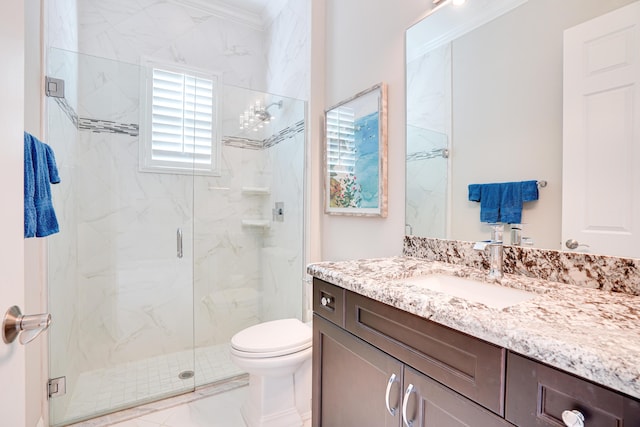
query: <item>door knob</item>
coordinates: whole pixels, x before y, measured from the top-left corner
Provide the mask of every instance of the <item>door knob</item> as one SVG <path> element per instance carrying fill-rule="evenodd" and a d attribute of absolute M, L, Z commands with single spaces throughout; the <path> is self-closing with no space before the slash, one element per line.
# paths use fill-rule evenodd
<path fill-rule="evenodd" d="M 576 249 L 581 246 L 584 247 L 589 247 L 589 245 L 585 244 L 580 244 L 577 240 L 573 239 L 568 239 L 565 243 L 566 247 L 571 250 Z"/>
<path fill-rule="evenodd" d="M 10 344 L 19 336 L 19 341 L 23 346 L 33 340 L 49 327 L 51 320 L 51 315 L 47 313 L 32 315 L 23 315 L 18 306 L 12 306 L 5 314 L 2 326 L 3 326 L 2 334 L 3 340 L 6 344 Z"/>

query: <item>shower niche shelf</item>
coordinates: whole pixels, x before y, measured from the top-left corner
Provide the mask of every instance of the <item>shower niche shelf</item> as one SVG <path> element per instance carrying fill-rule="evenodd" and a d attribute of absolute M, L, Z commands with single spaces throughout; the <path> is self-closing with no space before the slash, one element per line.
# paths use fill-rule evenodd
<path fill-rule="evenodd" d="M 272 223 L 268 220 L 248 219 L 243 219 L 241 222 L 242 226 L 245 227 L 263 229 L 269 229 Z"/>
<path fill-rule="evenodd" d="M 246 186 L 241 188 L 241 191 L 243 195 L 253 196 L 270 195 L 270 188 L 268 187 L 256 187 Z"/>

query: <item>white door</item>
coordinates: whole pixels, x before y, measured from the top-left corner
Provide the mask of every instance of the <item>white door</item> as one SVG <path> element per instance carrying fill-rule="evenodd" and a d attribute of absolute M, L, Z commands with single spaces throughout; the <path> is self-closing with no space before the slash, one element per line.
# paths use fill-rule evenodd
<path fill-rule="evenodd" d="M 576 250 L 622 256 L 640 257 L 640 134 L 640 2 L 636 2 L 565 31 L 564 36 L 564 123 L 563 146 L 563 213 L 562 230 L 563 248 L 567 249 L 566 242 L 571 239 L 581 244 Z"/>
<path fill-rule="evenodd" d="M 0 275 L 0 317 L 4 317 L 6 310 L 14 304 L 24 308 L 23 249 L 23 171 L 22 160 L 23 156 L 24 74 L 24 6 L 22 1 L 9 1 L 3 3 L 0 15 L 0 54 L 2 58 L 0 69 L 0 91 L 2 98 L 0 105 Z M 25 366 L 24 347 L 16 342 L 7 346 L 0 338 L 0 424 L 4 426 L 20 427 L 25 425 Z"/>

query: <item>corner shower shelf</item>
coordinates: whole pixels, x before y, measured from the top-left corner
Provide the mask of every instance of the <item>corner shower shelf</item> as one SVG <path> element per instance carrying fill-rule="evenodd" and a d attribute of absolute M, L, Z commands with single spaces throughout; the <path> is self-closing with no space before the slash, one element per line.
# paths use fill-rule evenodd
<path fill-rule="evenodd" d="M 242 193 L 248 195 L 269 195 L 270 193 L 270 188 L 268 187 L 252 187 L 246 186 L 241 189 Z"/>
<path fill-rule="evenodd" d="M 242 226 L 244 227 L 259 228 L 266 229 L 270 228 L 271 222 L 268 220 L 245 219 L 244 219 L 241 222 Z"/>

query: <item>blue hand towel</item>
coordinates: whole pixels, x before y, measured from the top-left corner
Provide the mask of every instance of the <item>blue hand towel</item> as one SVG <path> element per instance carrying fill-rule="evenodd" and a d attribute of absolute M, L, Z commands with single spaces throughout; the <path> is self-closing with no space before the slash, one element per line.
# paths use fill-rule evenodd
<path fill-rule="evenodd" d="M 58 172 L 53 151 L 49 146 L 43 143 L 25 131 L 24 139 L 24 237 L 44 237 L 60 231 L 51 198 L 50 184 L 61 182 Z"/>
<path fill-rule="evenodd" d="M 538 200 L 538 192 L 537 181 L 531 181 L 513 182 L 482 184 L 471 184 L 468 186 L 469 190 L 469 201 L 479 201 L 481 205 L 480 216 L 481 222 L 496 223 L 494 222 L 515 223 L 521 223 L 523 202 Z"/>
<path fill-rule="evenodd" d="M 524 181 L 520 182 L 510 182 L 501 184 L 502 189 L 501 193 L 500 213 L 501 221 L 509 224 L 521 223 L 523 203 L 531 201 L 538 200 L 538 192 L 537 181 Z"/>
<path fill-rule="evenodd" d="M 481 222 L 495 223 L 500 221 L 500 201 L 501 199 L 500 184 L 471 184 L 468 186 L 469 192 L 469 201 L 480 201 L 480 216 Z"/>

